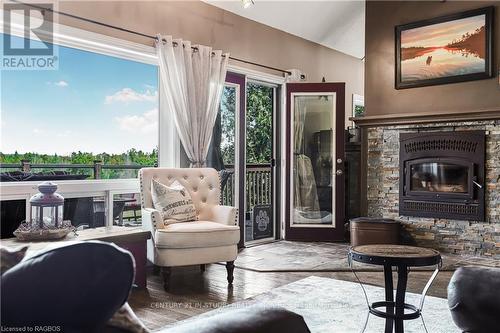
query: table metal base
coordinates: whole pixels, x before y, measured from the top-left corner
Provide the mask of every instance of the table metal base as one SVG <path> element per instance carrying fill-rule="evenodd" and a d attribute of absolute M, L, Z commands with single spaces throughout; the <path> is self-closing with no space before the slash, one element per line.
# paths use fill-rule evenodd
<path fill-rule="evenodd" d="M 396 299 L 394 302 L 394 296 L 392 270 L 392 265 L 384 265 L 385 295 L 385 301 L 379 301 L 370 304 L 364 287 L 353 268 L 351 259 L 349 262 L 352 271 L 363 290 L 369 311 L 362 331 L 363 333 L 366 328 L 370 314 L 386 319 L 385 328 L 385 333 L 404 333 L 404 321 L 422 318 L 421 313 L 426 293 L 437 275 L 439 271 L 439 265 L 435 270 L 426 285 L 421 295 L 420 303 L 418 307 L 414 305 L 405 303 L 405 297 L 409 268 L 405 265 L 398 265 L 397 268 L 398 277 L 396 293 Z M 426 333 L 427 331 L 424 321 L 422 320 Z M 380 308 L 385 307 L 385 311 L 380 310 Z M 405 309 L 410 310 L 408 313 L 405 313 Z"/>
<path fill-rule="evenodd" d="M 404 315 L 399 316 L 394 313 L 394 311 L 381 311 L 376 308 L 384 307 L 387 309 L 394 309 L 396 305 L 395 302 L 380 301 L 378 302 L 373 302 L 369 308 L 370 313 L 382 318 L 390 318 L 395 319 L 410 320 L 419 318 L 421 314 L 420 310 L 415 306 L 411 304 L 404 303 L 402 308 L 406 309 L 411 310 L 411 312 L 402 314 Z"/>

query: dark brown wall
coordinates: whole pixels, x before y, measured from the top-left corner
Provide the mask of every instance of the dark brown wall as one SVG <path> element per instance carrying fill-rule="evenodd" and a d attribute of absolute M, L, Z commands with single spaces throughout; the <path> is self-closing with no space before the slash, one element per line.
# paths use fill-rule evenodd
<path fill-rule="evenodd" d="M 421 113 L 444 112 L 449 113 L 480 110 L 485 109 L 500 109 L 500 88 L 497 75 L 500 58 L 500 1 L 407 1 L 366 1 L 366 37 L 365 94 L 366 116 L 391 115 L 409 113 Z M 398 25 L 492 5 L 495 6 L 494 29 L 494 66 L 495 78 L 484 80 L 399 90 L 394 89 L 395 65 L 395 26 Z"/>

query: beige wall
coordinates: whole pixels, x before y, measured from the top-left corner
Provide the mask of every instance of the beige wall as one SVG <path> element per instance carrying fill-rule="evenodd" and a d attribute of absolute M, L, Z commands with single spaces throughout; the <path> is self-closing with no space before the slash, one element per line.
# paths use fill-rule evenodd
<path fill-rule="evenodd" d="M 451 113 L 465 111 L 500 109 L 500 88 L 498 82 L 497 72 L 500 60 L 500 1 L 412 1 L 408 2 L 394 1 L 369 1 L 366 5 L 366 43 L 365 96 L 366 116 L 391 115 L 409 113 L 423 113 L 442 112 Z M 395 65 L 395 26 L 421 20 L 491 5 L 495 5 L 494 32 L 494 67 L 495 77 L 490 79 L 399 90 L 394 89 Z"/>
<path fill-rule="evenodd" d="M 346 82 L 346 118 L 350 116 L 352 93 L 363 95 L 364 65 L 361 60 L 305 40 L 270 27 L 236 15 L 213 6 L 197 1 L 97 1 L 60 2 L 59 9 L 73 14 L 152 35 L 159 33 L 170 35 L 230 52 L 232 56 L 283 69 L 297 68 L 307 74 L 308 82 L 320 82 L 323 76 L 330 82 Z M 148 39 L 68 18 L 61 17 L 60 22 L 69 25 L 112 36 L 152 45 L 152 41 Z M 233 64 L 244 66 L 240 62 Z"/>

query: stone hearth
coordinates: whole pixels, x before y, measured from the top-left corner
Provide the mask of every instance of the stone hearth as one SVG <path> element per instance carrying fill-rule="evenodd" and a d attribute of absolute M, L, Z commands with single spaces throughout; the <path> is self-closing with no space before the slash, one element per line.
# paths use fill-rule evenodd
<path fill-rule="evenodd" d="M 432 247 L 442 251 L 460 254 L 490 256 L 500 259 L 500 120 L 490 121 L 404 125 L 396 125 L 368 128 L 368 167 L 367 182 L 368 216 L 393 218 L 401 221 L 406 232 L 417 245 Z M 486 221 L 482 222 L 446 219 L 399 216 L 399 134 L 426 131 L 467 131 L 470 130 L 486 130 Z"/>

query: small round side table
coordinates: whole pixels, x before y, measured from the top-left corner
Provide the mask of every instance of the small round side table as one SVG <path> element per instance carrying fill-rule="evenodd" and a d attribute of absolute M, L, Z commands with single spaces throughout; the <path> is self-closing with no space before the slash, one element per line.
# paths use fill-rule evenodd
<path fill-rule="evenodd" d="M 433 281 L 439 272 L 442 260 L 439 252 L 432 249 L 418 247 L 398 245 L 387 245 L 363 245 L 351 247 L 348 256 L 349 265 L 363 290 L 369 311 L 364 326 L 363 331 L 365 330 L 369 315 L 370 314 L 386 319 L 385 328 L 385 333 L 389 333 L 393 332 L 393 326 L 396 333 L 404 333 L 404 320 L 416 319 L 421 317 L 421 312 L 426 294 Z M 366 293 L 362 284 L 352 266 L 354 260 L 355 261 L 367 264 L 379 265 L 384 267 L 385 289 L 385 301 L 379 301 L 370 304 Z M 408 275 L 410 267 L 432 266 L 436 264 L 436 268 L 426 285 L 421 295 L 420 303 L 418 307 L 414 305 L 405 303 L 405 297 Z M 393 288 L 392 267 L 397 267 L 398 278 L 396 294 L 396 299 L 394 302 Z M 385 307 L 385 311 L 379 309 Z M 405 314 L 405 309 L 408 310 Z"/>

